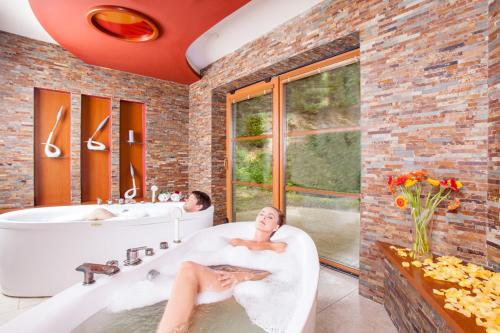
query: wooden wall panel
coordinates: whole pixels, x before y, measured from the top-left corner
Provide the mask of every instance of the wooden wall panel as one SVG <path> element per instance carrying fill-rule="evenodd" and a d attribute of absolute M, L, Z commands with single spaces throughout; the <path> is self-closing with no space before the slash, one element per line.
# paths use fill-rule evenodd
<path fill-rule="evenodd" d="M 34 175 L 35 205 L 56 205 L 69 204 L 71 201 L 71 185 L 70 170 L 71 166 L 70 141 L 70 118 L 71 114 L 70 101 L 70 93 L 45 89 L 35 88 L 34 123 Z M 48 137 L 55 123 L 58 112 L 62 105 L 64 108 L 64 113 L 57 127 L 54 132 L 52 143 L 61 149 L 62 155 L 56 158 L 50 158 L 45 155 L 44 150 Z"/>
<path fill-rule="evenodd" d="M 144 195 L 145 177 L 145 161 L 144 157 L 146 140 L 145 135 L 145 112 L 143 103 L 124 101 L 123 99 L 120 103 L 120 197 L 124 198 L 124 193 L 132 187 L 132 180 L 130 176 L 130 171 L 129 164 L 131 161 L 135 171 L 137 192 L 136 200 L 143 199 Z M 135 143 L 129 143 L 129 130 L 133 130 Z"/>
<path fill-rule="evenodd" d="M 98 198 L 105 200 L 111 199 L 111 149 L 112 119 L 110 118 L 102 129 L 94 136 L 93 140 L 102 143 L 106 146 L 106 150 L 102 151 L 92 151 L 87 148 L 87 142 L 101 122 L 107 117 L 111 115 L 111 102 L 110 98 L 82 95 L 81 102 L 81 202 L 94 202 Z"/>

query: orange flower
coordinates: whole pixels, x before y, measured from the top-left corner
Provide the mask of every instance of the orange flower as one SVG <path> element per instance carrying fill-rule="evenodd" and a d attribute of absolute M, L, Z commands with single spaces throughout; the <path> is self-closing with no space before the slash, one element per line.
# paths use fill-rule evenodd
<path fill-rule="evenodd" d="M 404 198 L 405 197 L 401 195 L 397 197 L 396 196 L 395 202 L 396 206 L 402 209 L 406 208 L 407 202 L 408 201 Z"/>
<path fill-rule="evenodd" d="M 428 173 L 424 170 L 418 170 L 409 173 L 410 176 L 418 181 L 421 181 L 426 179 Z"/>
<path fill-rule="evenodd" d="M 456 210 L 460 207 L 461 203 L 459 199 L 457 198 L 449 205 L 448 206 L 448 211 L 454 211 Z"/>

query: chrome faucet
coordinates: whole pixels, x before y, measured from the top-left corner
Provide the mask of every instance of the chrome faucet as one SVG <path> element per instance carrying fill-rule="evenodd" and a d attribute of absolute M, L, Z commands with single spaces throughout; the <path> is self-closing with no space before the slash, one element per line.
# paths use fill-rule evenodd
<path fill-rule="evenodd" d="M 113 275 L 120 271 L 119 267 L 115 265 L 106 265 L 91 263 L 84 263 L 76 268 L 76 271 L 84 272 L 84 279 L 83 284 L 86 285 L 91 284 L 95 282 L 94 278 L 94 274 L 98 274 Z"/>
<path fill-rule="evenodd" d="M 125 262 L 124 260 L 124 265 L 128 266 L 131 265 L 137 265 L 141 263 L 142 259 L 139 258 L 139 251 L 144 250 L 145 250 L 145 254 L 148 256 L 152 256 L 154 255 L 154 251 L 153 249 L 146 246 L 141 246 L 143 247 L 131 248 L 127 249 L 126 258 Z"/>

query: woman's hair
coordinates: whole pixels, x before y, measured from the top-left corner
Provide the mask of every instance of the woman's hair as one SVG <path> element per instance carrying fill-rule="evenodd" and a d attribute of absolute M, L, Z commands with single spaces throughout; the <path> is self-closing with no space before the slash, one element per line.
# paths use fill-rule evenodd
<path fill-rule="evenodd" d="M 273 206 L 267 206 L 270 208 L 274 209 L 278 214 L 278 228 L 285 224 L 285 217 L 282 211 L 279 209 Z M 269 236 L 272 237 L 275 233 L 276 231 L 275 231 Z"/>

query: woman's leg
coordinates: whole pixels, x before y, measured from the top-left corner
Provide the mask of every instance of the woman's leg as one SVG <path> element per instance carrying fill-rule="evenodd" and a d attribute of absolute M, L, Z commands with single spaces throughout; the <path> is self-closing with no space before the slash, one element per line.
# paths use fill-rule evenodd
<path fill-rule="evenodd" d="M 188 261 L 182 264 L 173 286 L 171 295 L 156 333 L 163 333 L 182 332 L 188 328 L 189 322 L 199 293 L 205 291 L 212 291 L 219 292 L 227 289 L 239 282 L 246 280 L 257 280 L 265 278 L 270 273 L 261 271 L 254 273 L 251 271 L 242 271 L 231 272 L 214 270 L 202 265 Z"/>

